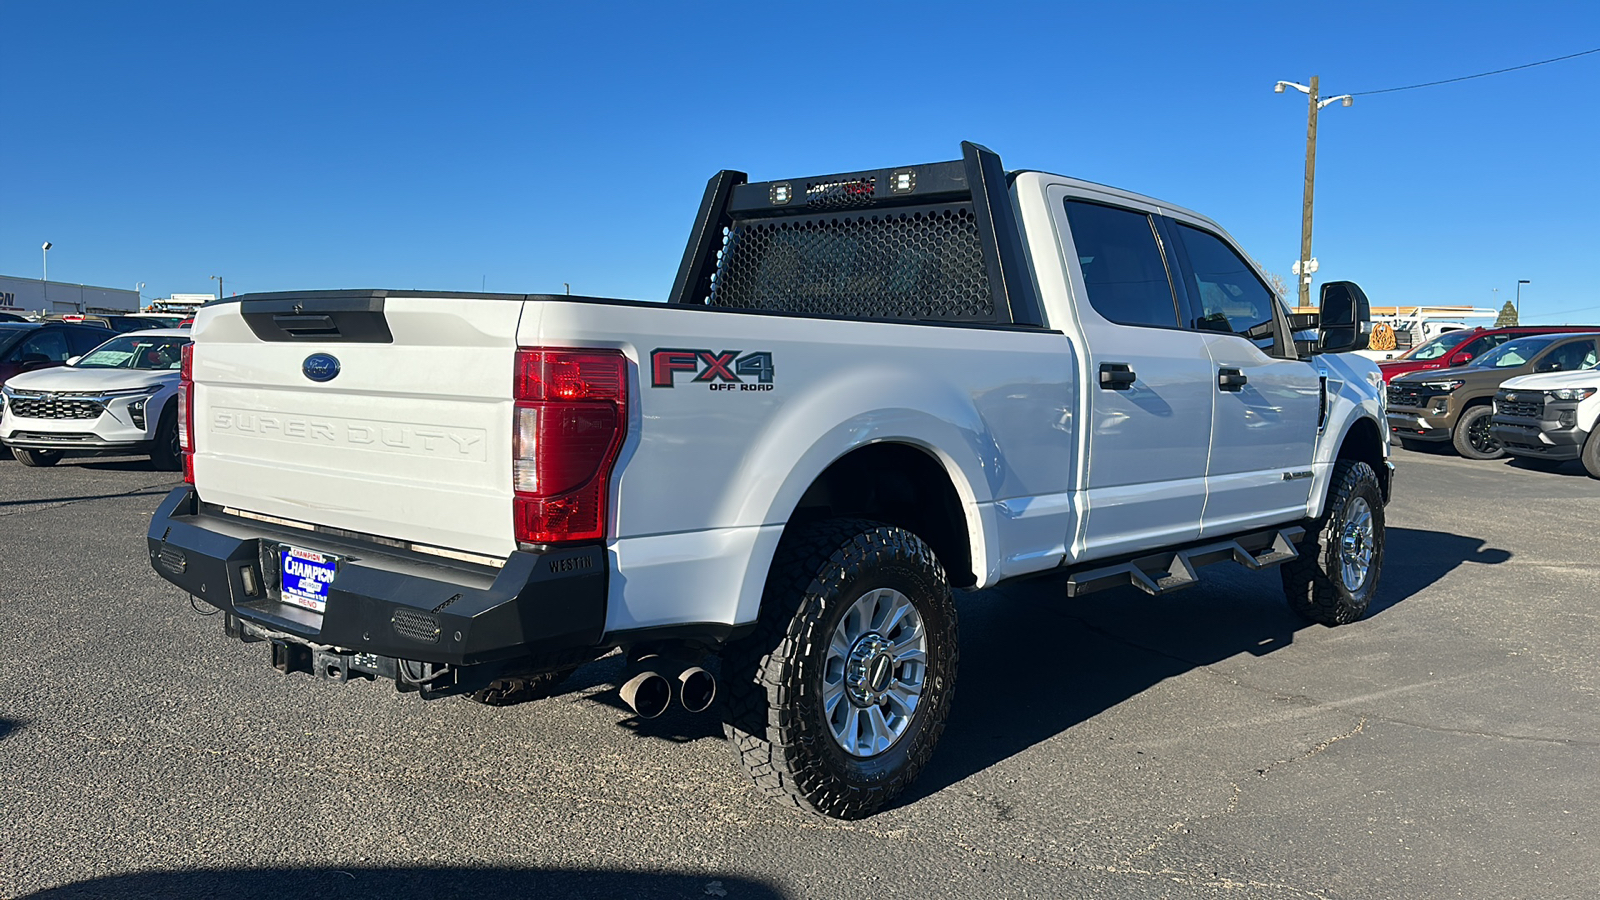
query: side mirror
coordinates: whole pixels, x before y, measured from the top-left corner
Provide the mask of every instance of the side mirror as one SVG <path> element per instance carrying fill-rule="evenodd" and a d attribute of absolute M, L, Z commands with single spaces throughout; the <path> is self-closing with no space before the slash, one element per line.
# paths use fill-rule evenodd
<path fill-rule="evenodd" d="M 74 366 L 81 360 L 82 356 L 80 355 L 71 357 L 65 361 L 64 365 L 69 367 Z"/>
<path fill-rule="evenodd" d="M 1453 367 L 1465 365 L 1470 362 L 1475 357 L 1472 353 L 1464 351 L 1458 351 L 1449 357 L 1447 363 L 1447 367 Z"/>
<path fill-rule="evenodd" d="M 1371 331 L 1370 304 L 1365 294 L 1355 282 L 1339 281 L 1324 284 L 1321 291 L 1318 353 L 1341 353 L 1366 349 Z"/>

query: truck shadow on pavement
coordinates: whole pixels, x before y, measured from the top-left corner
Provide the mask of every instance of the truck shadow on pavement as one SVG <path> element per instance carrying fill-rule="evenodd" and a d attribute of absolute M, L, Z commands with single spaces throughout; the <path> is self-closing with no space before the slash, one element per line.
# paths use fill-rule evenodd
<path fill-rule="evenodd" d="M 208 900 L 225 897 L 269 897 L 291 900 L 303 898 L 337 898 L 341 900 L 423 898 L 427 900 L 479 900 L 486 897 L 628 898 L 633 899 L 726 897 L 777 900 L 788 896 L 774 886 L 749 879 L 700 874 L 614 870 L 489 868 L 382 868 L 328 866 L 312 868 L 225 869 L 135 873 L 98 878 L 24 895 L 27 900 L 85 900 L 114 897 L 124 900 Z"/>
<path fill-rule="evenodd" d="M 953 713 L 932 761 L 897 805 L 909 804 L 959 782 L 1126 701 L 1166 679 L 1246 653 L 1261 657 L 1287 647 L 1301 629 L 1324 627 L 1306 622 L 1288 608 L 1277 571 L 1253 572 L 1227 566 L 1213 566 L 1198 586 L 1167 597 L 1154 598 L 1129 587 L 1068 599 L 1063 577 L 1051 576 L 958 595 L 962 657 Z M 1495 565 L 1512 558 L 1510 551 L 1485 546 L 1483 539 L 1427 530 L 1389 527 L 1382 578 L 1368 617 L 1374 617 L 1417 595 L 1465 564 Z M 621 655 L 613 655 L 580 668 L 557 693 L 612 707 L 624 716 L 617 725 L 641 738 L 680 743 L 723 738 L 720 703 L 706 714 L 690 714 L 676 706 L 655 720 L 634 717 L 614 688 L 624 668 Z"/>
<path fill-rule="evenodd" d="M 3 740 L 12 734 L 24 727 L 25 723 L 18 720 L 0 717 L 0 740 Z"/>
<path fill-rule="evenodd" d="M 1072 599 L 1066 598 L 1063 578 L 1052 577 L 960 596 L 962 623 L 960 679 L 952 714 L 937 753 L 901 802 L 906 805 L 959 782 L 1051 738 L 1171 678 L 1246 653 L 1261 657 L 1289 646 L 1299 630 L 1324 627 L 1308 623 L 1288 609 L 1277 573 L 1213 567 L 1200 585 L 1169 597 L 1152 597 L 1130 587 Z M 1486 547 L 1481 539 L 1417 529 L 1388 528 L 1385 569 L 1368 618 L 1378 615 L 1413 597 L 1465 563 L 1498 564 L 1512 557 L 1508 551 Z"/>

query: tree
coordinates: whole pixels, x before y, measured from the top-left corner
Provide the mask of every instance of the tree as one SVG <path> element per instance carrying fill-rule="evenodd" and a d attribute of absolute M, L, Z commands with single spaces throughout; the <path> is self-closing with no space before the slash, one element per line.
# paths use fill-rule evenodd
<path fill-rule="evenodd" d="M 1280 301 L 1286 300 L 1288 293 L 1288 286 L 1282 277 L 1275 272 L 1268 270 L 1264 270 L 1267 278 L 1268 285 L 1273 292 Z"/>
<path fill-rule="evenodd" d="M 1251 260 L 1265 277 L 1268 286 L 1279 301 L 1286 301 L 1289 291 L 1288 286 L 1282 277 L 1275 272 L 1268 270 L 1251 256 Z"/>
<path fill-rule="evenodd" d="M 1502 308 L 1495 322 L 1495 328 L 1518 325 L 1518 313 L 1512 301 L 1508 300 Z"/>

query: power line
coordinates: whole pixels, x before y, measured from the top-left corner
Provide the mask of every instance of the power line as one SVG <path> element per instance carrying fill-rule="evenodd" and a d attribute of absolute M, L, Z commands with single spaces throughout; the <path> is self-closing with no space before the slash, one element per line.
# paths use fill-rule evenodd
<path fill-rule="evenodd" d="M 1350 96 L 1361 96 L 1402 91 L 1459 82 L 1535 67 L 1597 53 L 1600 53 L 1600 47 L 1580 52 L 1497 70 L 1431 82 L 1391 88 L 1358 92 L 1353 92 Z"/>

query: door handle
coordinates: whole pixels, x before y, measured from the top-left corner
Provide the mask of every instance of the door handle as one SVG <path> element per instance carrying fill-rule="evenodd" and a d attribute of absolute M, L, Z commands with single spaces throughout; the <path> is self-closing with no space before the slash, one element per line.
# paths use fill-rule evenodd
<path fill-rule="evenodd" d="M 1220 390 L 1231 392 L 1239 392 L 1248 381 L 1248 377 L 1239 368 L 1219 368 L 1218 373 L 1218 386 Z"/>
<path fill-rule="evenodd" d="M 1114 390 L 1126 390 L 1130 389 L 1138 377 L 1128 364 L 1122 363 L 1102 363 L 1099 368 L 1099 381 L 1101 389 Z"/>

